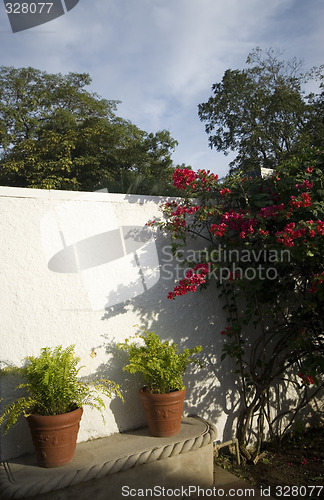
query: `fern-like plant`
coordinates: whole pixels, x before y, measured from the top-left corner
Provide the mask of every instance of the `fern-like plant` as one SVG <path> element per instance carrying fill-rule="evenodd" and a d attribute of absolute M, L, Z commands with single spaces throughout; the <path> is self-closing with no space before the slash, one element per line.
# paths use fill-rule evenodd
<path fill-rule="evenodd" d="M 77 377 L 82 366 L 78 367 L 80 360 L 75 354 L 73 345 L 63 349 L 61 345 L 52 349 L 47 347 L 42 349 L 38 357 L 29 356 L 25 358 L 25 365 L 21 367 L 10 367 L 0 370 L 0 375 L 13 374 L 19 375 L 25 380 L 15 388 L 22 389 L 29 395 L 20 397 L 5 407 L 0 416 L 0 425 L 4 424 L 4 434 L 16 423 L 18 418 L 22 414 L 27 415 L 32 413 L 44 416 L 67 413 L 83 406 L 88 405 L 100 411 L 102 415 L 105 405 L 101 395 L 105 395 L 110 398 L 115 395 L 123 399 L 118 384 L 112 381 L 103 379 L 88 383 L 82 381 Z"/>
<path fill-rule="evenodd" d="M 157 334 L 143 330 L 143 334 L 137 334 L 134 338 L 126 339 L 124 343 L 117 344 L 117 348 L 128 352 L 128 363 L 122 369 L 131 373 L 140 373 L 143 375 L 147 392 L 156 393 L 167 393 L 185 389 L 183 381 L 183 376 L 189 364 L 197 364 L 202 367 L 202 362 L 192 356 L 198 353 L 202 350 L 202 346 L 197 346 L 190 349 L 186 348 L 180 353 L 177 344 L 167 341 L 162 342 Z M 137 339 L 134 341 L 130 340 Z"/>

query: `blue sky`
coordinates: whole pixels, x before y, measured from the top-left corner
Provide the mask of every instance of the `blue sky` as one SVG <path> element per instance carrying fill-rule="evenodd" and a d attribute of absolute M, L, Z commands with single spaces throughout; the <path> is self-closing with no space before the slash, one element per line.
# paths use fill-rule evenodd
<path fill-rule="evenodd" d="M 283 50 L 286 61 L 295 56 L 304 60 L 305 70 L 324 63 L 323 51 L 324 43 L 324 0 L 190 0 L 80 0 L 77 5 L 63 16 L 43 25 L 24 31 L 12 33 L 3 2 L 0 3 L 0 65 L 20 67 L 30 66 L 53 73 L 82 72 L 89 73 L 92 79 L 91 90 L 108 99 L 122 100 L 117 113 L 150 133 L 167 128 L 179 144 L 173 156 L 174 163 L 186 163 L 195 169 L 206 168 L 222 176 L 227 172 L 228 157 L 209 148 L 207 136 L 197 114 L 197 105 L 210 97 L 212 84 L 220 81 L 226 69 L 244 68 L 247 55 L 256 46 L 266 49 L 271 47 Z"/>

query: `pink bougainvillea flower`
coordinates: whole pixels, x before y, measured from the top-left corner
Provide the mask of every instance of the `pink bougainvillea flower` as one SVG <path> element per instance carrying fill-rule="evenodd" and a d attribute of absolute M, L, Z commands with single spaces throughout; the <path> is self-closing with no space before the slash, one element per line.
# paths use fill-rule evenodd
<path fill-rule="evenodd" d="M 318 234 L 322 235 L 323 237 L 324 235 L 324 221 L 318 220 L 317 223 L 316 229 Z"/>
<path fill-rule="evenodd" d="M 305 384 L 309 385 L 313 385 L 315 382 L 313 377 L 309 375 L 306 375 L 302 372 L 298 372 L 297 376 L 298 375 L 302 380 L 302 383 Z"/>
<path fill-rule="evenodd" d="M 175 286 L 173 292 L 168 292 L 168 299 L 173 299 L 177 296 L 185 295 L 189 292 L 195 292 L 200 285 L 206 283 L 208 274 L 209 273 L 210 265 L 205 263 L 198 263 L 191 269 L 186 272 L 185 278 L 179 281 L 179 284 Z"/>
<path fill-rule="evenodd" d="M 224 223 L 219 223 L 221 224 L 212 224 L 210 230 L 213 235 L 221 237 L 224 235 L 228 228 L 228 225 Z"/>
<path fill-rule="evenodd" d="M 269 235 L 269 231 L 268 230 L 264 230 L 260 228 L 259 227 L 258 232 L 261 236 L 267 237 Z"/>
<path fill-rule="evenodd" d="M 223 188 L 219 190 L 219 194 L 220 194 L 222 198 L 225 198 L 225 196 L 230 194 L 231 192 L 231 190 L 227 188 Z"/>
<path fill-rule="evenodd" d="M 197 178 L 197 175 L 193 170 L 185 168 L 186 169 L 177 168 L 174 172 L 172 177 L 174 185 L 177 189 L 181 189 L 183 190 L 187 188 L 189 186 L 194 184 Z"/>
<path fill-rule="evenodd" d="M 311 198 L 309 194 L 310 193 L 305 192 L 301 194 L 301 199 L 296 198 L 295 196 L 291 196 L 290 199 L 289 205 L 296 208 L 313 206 L 312 205 Z"/>
<path fill-rule="evenodd" d="M 306 179 L 306 180 L 302 181 L 304 182 L 300 184 L 296 184 L 295 187 L 297 189 L 302 189 L 304 188 L 309 189 L 313 188 L 313 182 L 310 182 L 310 181 Z"/>
<path fill-rule="evenodd" d="M 229 326 L 226 326 L 224 330 L 220 332 L 221 334 L 222 335 L 227 336 L 231 336 L 235 333 L 234 332 Z"/>
<path fill-rule="evenodd" d="M 199 170 L 197 173 L 192 170 L 188 168 L 177 168 L 174 172 L 172 177 L 174 185 L 178 189 L 185 190 L 188 186 L 194 190 L 201 190 L 210 191 L 218 180 L 218 175 L 209 172 L 211 171 Z"/>
<path fill-rule="evenodd" d="M 318 274 L 318 273 L 313 276 L 312 282 L 310 288 L 307 289 L 307 292 L 311 294 L 314 294 L 319 290 L 320 284 L 321 286 L 324 281 L 324 271 L 320 274 Z"/>
<path fill-rule="evenodd" d="M 260 209 L 259 215 L 261 218 L 274 217 L 284 210 L 284 205 L 283 203 L 279 205 L 273 205 L 264 207 Z"/>

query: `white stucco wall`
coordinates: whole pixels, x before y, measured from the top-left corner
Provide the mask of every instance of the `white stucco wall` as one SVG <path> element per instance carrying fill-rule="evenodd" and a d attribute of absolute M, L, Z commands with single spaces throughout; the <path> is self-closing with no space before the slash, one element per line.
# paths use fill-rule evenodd
<path fill-rule="evenodd" d="M 133 195 L 36 190 L 18 188 L 0 187 L 0 278 L 1 365 L 12 363 L 19 364 L 26 355 L 37 355 L 42 347 L 76 344 L 76 351 L 85 367 L 81 375 L 102 376 L 119 382 L 125 398 L 125 405 L 118 398 L 108 403 L 105 425 L 98 412 L 85 408 L 78 439 L 82 441 L 142 426 L 145 420 L 137 395 L 141 380 L 122 371 L 123 353 L 116 352 L 114 345 L 137 331 L 136 324 L 156 332 L 164 339 L 172 339 L 183 347 L 202 344 L 206 368 L 186 375 L 187 396 L 184 415 L 197 414 L 217 424 L 219 440 L 231 438 L 232 425 L 235 414 L 235 400 L 231 374 L 232 365 L 220 361 L 222 342 L 219 332 L 225 325 L 225 316 L 214 289 L 187 295 L 173 301 L 167 300 L 167 292 L 172 290 L 177 278 L 176 263 L 171 257 L 169 239 L 160 232 L 145 227 L 146 222 L 161 216 L 158 208 L 162 198 Z M 32 450 L 32 444 L 24 418 L 0 440 L 1 460 L 15 457 Z M 0 381 L 1 397 L 6 401 L 11 394 L 7 379 Z"/>

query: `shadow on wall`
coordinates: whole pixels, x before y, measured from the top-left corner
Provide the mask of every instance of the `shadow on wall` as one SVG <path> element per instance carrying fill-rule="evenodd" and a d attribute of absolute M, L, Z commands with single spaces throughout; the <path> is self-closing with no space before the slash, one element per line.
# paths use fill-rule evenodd
<path fill-rule="evenodd" d="M 184 411 L 185 415 L 197 415 L 210 421 L 218 428 L 218 440 L 225 441 L 234 437 L 236 430 L 236 420 L 240 411 L 240 388 L 237 384 L 236 366 L 233 360 L 227 358 L 221 362 L 223 339 L 220 333 L 224 326 L 226 319 L 215 283 L 211 283 L 208 289 L 199 291 L 171 300 L 167 299 L 168 292 L 173 290 L 175 283 L 183 277 L 183 270 L 176 259 L 171 259 L 169 240 L 158 233 L 156 245 L 160 264 L 160 280 L 148 291 L 130 300 L 121 302 L 125 292 L 123 284 L 113 292 L 113 301 L 117 304 L 106 309 L 102 319 L 106 321 L 117 315 L 126 314 L 130 311 L 135 312 L 139 319 L 139 327 L 158 333 L 162 340 L 171 340 L 177 343 L 181 349 L 201 344 L 203 349 L 199 356 L 204 364 L 204 369 L 189 368 L 184 378 L 187 391 Z M 111 376 L 120 384 L 125 397 L 124 418 L 120 416 L 120 412 L 114 412 L 115 404 L 119 408 L 120 403 L 116 401 L 111 402 L 111 408 L 115 415 L 117 425 L 121 432 L 129 429 L 129 414 L 133 414 L 138 427 L 143 425 L 145 421 L 137 393 L 144 381 L 139 377 L 120 371 L 127 359 L 126 353 L 118 351 L 107 334 L 102 342 L 110 361 L 99 367 L 97 375 L 106 377 Z M 280 434 L 289 421 L 295 408 L 302 403 L 302 399 L 293 389 L 294 383 L 284 379 L 279 380 L 269 399 L 270 408 L 274 409 L 273 416 L 278 414 L 287 416 L 283 422 L 278 419 L 274 421 L 274 429 Z M 307 416 L 307 421 L 317 425 L 323 416 L 323 408 L 319 409 L 319 403 L 315 402 L 313 407 L 309 405 L 301 414 Z M 250 435 L 255 436 L 253 428 L 250 428 Z M 257 413 L 254 422 L 257 426 Z M 134 327 L 134 334 L 139 329 Z"/>
<path fill-rule="evenodd" d="M 7 455 L 7 448 L 16 450 L 15 452 L 16 456 L 33 451 L 34 449 L 31 436 L 26 418 L 22 415 L 20 415 L 16 424 L 15 427 L 11 428 L 5 436 L 0 435 L 0 462 L 4 459 L 3 457 Z M 8 404 L 12 403 L 13 398 L 21 397 L 27 395 L 21 388 L 19 392 L 16 389 L 19 384 L 23 382 L 22 378 L 15 374 L 11 374 L 10 376 L 0 376 L 0 394 L 2 399 L 0 403 L 0 412 Z"/>
<path fill-rule="evenodd" d="M 204 364 L 204 368 L 189 367 L 184 379 L 187 390 L 184 412 L 187 415 L 197 415 L 210 421 L 218 427 L 219 439 L 229 439 L 233 437 L 233 424 L 238 412 L 237 391 L 234 381 L 234 367 L 230 360 L 221 361 L 222 345 L 222 338 L 219 332 L 223 329 L 225 320 L 224 313 L 218 299 L 218 291 L 214 282 L 207 290 L 198 290 L 195 294 L 191 293 L 173 300 L 167 300 L 168 292 L 172 290 L 176 282 L 182 278 L 183 270 L 178 261 L 172 257 L 170 241 L 159 232 L 157 236 L 156 244 L 160 266 L 160 279 L 156 284 L 144 293 L 124 302 L 121 300 L 125 295 L 124 285 L 120 285 L 108 296 L 108 303 L 115 302 L 114 306 L 106 308 L 102 319 L 107 322 L 112 318 L 132 311 L 139 318 L 138 326 L 157 333 L 162 340 L 171 340 L 178 344 L 180 349 L 200 344 L 204 349 L 199 355 Z M 130 412 L 137 417 L 136 422 L 140 427 L 145 421 L 137 393 L 143 382 L 140 376 L 131 375 L 120 370 L 127 360 L 127 353 L 118 351 L 107 333 L 103 342 L 109 361 L 99 367 L 96 376 L 113 378 L 121 386 L 125 399 L 123 411 L 125 418 L 121 417 L 119 411 L 114 414 L 120 431 L 128 430 Z M 119 401 L 112 401 L 110 408 L 114 411 L 114 405 L 119 405 Z M 147 259 L 143 252 L 143 263 Z M 135 326 L 134 333 L 139 330 Z"/>
<path fill-rule="evenodd" d="M 226 433 L 231 435 L 233 422 L 236 412 L 236 391 L 232 376 L 233 368 L 230 363 L 220 363 L 222 344 L 219 332 L 224 326 L 225 320 L 216 288 L 179 298 L 175 301 L 168 300 L 167 295 L 182 276 L 183 270 L 178 261 L 173 259 L 170 241 L 159 232 L 155 241 L 151 230 L 146 227 L 136 225 L 136 210 L 147 202 L 156 202 L 156 197 L 126 196 L 127 205 L 125 211 L 127 222 L 134 221 L 135 225 L 121 226 L 113 205 L 108 203 L 91 205 L 80 197 L 73 202 L 64 202 L 57 205 L 42 218 L 41 229 L 43 247 L 49 270 L 56 273 L 79 273 L 93 311 L 106 310 L 102 319 L 108 322 L 114 317 L 125 315 L 136 316 L 140 326 L 157 332 L 162 339 L 173 339 L 181 348 L 202 343 L 206 366 L 202 371 L 186 374 L 187 398 L 185 409 L 186 414 L 197 414 L 227 429 Z M 100 368 L 96 375 L 116 380 L 124 391 L 126 402 L 121 412 L 116 411 L 115 416 L 119 430 L 125 430 L 129 423 L 131 413 L 133 425 L 141 425 L 144 418 L 137 396 L 137 390 L 142 384 L 133 377 L 128 377 L 121 369 L 122 364 L 107 334 L 104 340 L 104 347 L 111 360 Z M 111 401 L 111 407 L 120 406 L 120 401 Z M 130 208 L 133 203 L 135 211 L 130 217 Z"/>
<path fill-rule="evenodd" d="M 122 211 L 118 210 L 117 200 L 111 200 L 110 194 L 104 194 L 102 198 L 90 197 L 88 200 L 86 195 L 81 195 L 75 199 L 53 205 L 51 209 L 42 216 L 40 224 L 40 228 L 43 250 L 49 270 L 55 273 L 72 274 L 78 274 L 82 280 L 92 310 L 101 310 L 105 307 L 110 307 L 116 304 L 114 294 L 107 295 L 107 290 L 114 290 L 119 284 L 123 283 L 124 287 L 118 301 L 124 301 L 144 292 L 159 281 L 159 266 L 154 239 L 151 231 L 145 226 L 138 225 L 138 217 L 132 214 L 131 210 L 134 206 L 135 198 L 126 199 L 126 205 L 123 197 L 119 200 L 124 203 Z M 140 206 L 144 201 L 135 204 L 135 209 L 139 210 L 139 217 L 144 215 Z M 124 226 L 119 219 L 122 215 L 126 218 Z"/>

